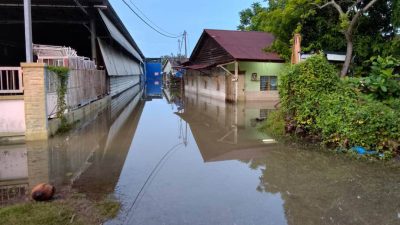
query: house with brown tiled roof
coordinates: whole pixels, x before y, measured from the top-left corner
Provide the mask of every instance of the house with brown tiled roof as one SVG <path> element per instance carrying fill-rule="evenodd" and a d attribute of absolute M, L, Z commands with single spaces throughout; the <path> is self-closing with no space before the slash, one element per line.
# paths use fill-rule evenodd
<path fill-rule="evenodd" d="M 253 31 L 240 31 L 218 30 L 205 29 L 202 34 L 193 51 L 188 62 L 184 64 L 186 69 L 185 80 L 185 91 L 190 92 L 215 98 L 234 102 L 241 101 L 277 101 L 279 98 L 277 87 L 278 81 L 278 75 L 284 64 L 284 60 L 276 53 L 264 51 L 274 42 L 274 36 L 269 33 Z"/>

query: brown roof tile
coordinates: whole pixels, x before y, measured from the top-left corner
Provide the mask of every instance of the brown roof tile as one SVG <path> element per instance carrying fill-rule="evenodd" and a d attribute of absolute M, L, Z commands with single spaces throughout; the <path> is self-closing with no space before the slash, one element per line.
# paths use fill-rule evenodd
<path fill-rule="evenodd" d="M 221 30 L 205 29 L 204 32 L 208 34 L 212 38 L 234 58 L 238 60 L 270 61 L 283 61 L 277 53 L 269 52 L 265 52 L 264 49 L 272 44 L 275 38 L 272 34 L 264 32 L 252 31 L 241 31 Z"/>

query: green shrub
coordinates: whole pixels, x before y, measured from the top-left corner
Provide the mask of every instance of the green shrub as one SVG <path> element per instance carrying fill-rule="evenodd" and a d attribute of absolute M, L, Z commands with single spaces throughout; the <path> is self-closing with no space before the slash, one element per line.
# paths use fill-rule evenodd
<path fill-rule="evenodd" d="M 398 79 L 400 76 L 396 70 L 400 67 L 400 60 L 395 58 L 391 56 L 385 57 L 379 57 L 370 57 L 372 58 L 364 63 L 369 65 L 369 71 L 366 77 L 352 79 L 348 79 L 352 82 L 353 86 L 358 88 L 362 92 L 370 95 L 376 99 L 381 100 L 392 98 L 396 98 L 400 97 L 400 82 Z"/>
<path fill-rule="evenodd" d="M 385 156 L 395 154 L 397 146 L 390 143 L 399 143 L 400 139 L 400 100 L 396 98 L 390 98 L 383 102 L 376 100 L 375 96 L 363 94 L 358 86 L 359 80 L 356 78 L 341 80 L 333 66 L 329 64 L 323 55 L 316 55 L 299 64 L 288 67 L 281 76 L 280 83 L 280 93 L 282 105 L 282 113 L 281 118 L 287 118 L 286 123 L 294 124 L 308 135 L 319 136 L 323 142 L 345 147 L 359 146 L 385 153 Z"/>
<path fill-rule="evenodd" d="M 275 111 L 269 112 L 268 116 L 261 126 L 260 125 L 259 130 L 274 136 L 281 136 L 285 134 L 285 124 L 284 115 L 282 111 L 283 110 L 279 110 Z"/>
<path fill-rule="evenodd" d="M 395 110 L 400 112 L 400 98 L 390 98 L 383 101 L 383 103 L 389 107 Z"/>

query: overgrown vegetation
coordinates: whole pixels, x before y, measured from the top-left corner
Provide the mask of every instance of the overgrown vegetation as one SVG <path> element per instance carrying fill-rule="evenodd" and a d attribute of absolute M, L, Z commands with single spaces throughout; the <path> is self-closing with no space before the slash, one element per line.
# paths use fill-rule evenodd
<path fill-rule="evenodd" d="M 281 74 L 279 87 L 282 105 L 282 109 L 267 120 L 262 129 L 281 133 L 283 124 L 285 124 L 285 131 L 343 149 L 359 146 L 376 151 L 380 158 L 388 158 L 399 153 L 400 131 L 400 87 L 399 83 L 400 57 L 400 0 L 379 1 L 375 0 L 366 1 L 308 0 L 263 0 L 268 3 L 253 3 L 250 8 L 241 10 L 239 30 L 252 30 L 269 32 L 275 35 L 275 42 L 265 50 L 279 53 L 288 62 L 291 56 L 294 33 L 302 34 L 302 51 L 308 53 L 329 52 L 346 52 L 346 59 L 339 76 L 339 72 L 321 54 L 313 57 L 298 65 L 289 67 Z"/>
<path fill-rule="evenodd" d="M 65 97 L 67 93 L 68 87 L 68 79 L 69 69 L 65 67 L 50 66 L 49 65 L 48 70 L 56 74 L 57 76 L 58 81 L 57 90 L 57 110 L 56 115 L 60 120 L 60 126 L 57 132 L 58 133 L 64 133 L 71 129 L 71 124 L 69 124 L 64 114 L 67 108 Z"/>
<path fill-rule="evenodd" d="M 320 54 L 312 57 L 299 64 L 290 66 L 281 74 L 279 88 L 281 99 L 281 113 L 280 117 L 285 119 L 285 132 L 294 134 L 304 137 L 313 137 L 332 147 L 337 147 L 348 149 L 354 146 L 360 146 L 377 152 L 383 158 L 389 158 L 399 153 L 400 131 L 400 101 L 394 93 L 400 86 L 399 80 L 395 79 L 398 75 L 393 72 L 397 64 L 390 61 L 389 65 L 381 62 L 389 62 L 392 58 L 371 58 L 371 73 L 367 77 L 351 80 L 339 78 L 337 70 Z M 276 126 L 277 115 L 267 119 L 267 126 Z M 386 78 L 376 89 L 377 83 L 366 81 L 375 79 L 380 80 Z M 381 92 L 392 93 L 383 98 Z M 384 86 L 387 83 L 391 85 Z"/>
<path fill-rule="evenodd" d="M 267 133 L 276 137 L 280 137 L 284 135 L 285 133 L 285 129 L 284 131 L 285 124 L 284 115 L 281 109 L 278 110 L 269 112 L 268 115 L 267 119 L 259 128 L 260 131 Z"/>

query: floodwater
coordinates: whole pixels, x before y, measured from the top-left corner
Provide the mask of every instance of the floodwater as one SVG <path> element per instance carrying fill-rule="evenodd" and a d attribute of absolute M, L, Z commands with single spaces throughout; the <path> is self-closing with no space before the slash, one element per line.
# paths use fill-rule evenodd
<path fill-rule="evenodd" d="M 118 216 L 106 224 L 173 225 L 177 224 L 204 225 L 216 224 L 245 225 L 259 224 L 266 225 L 368 224 L 375 225 L 400 224 L 400 168 L 382 163 L 359 162 L 343 156 L 299 147 L 295 145 L 275 143 L 265 144 L 261 141 L 270 137 L 257 132 L 258 118 L 267 116 L 273 105 L 258 103 L 234 106 L 223 102 L 186 93 L 184 98 L 143 98 L 140 94 L 128 92 L 113 100 L 108 108 L 94 117 L 86 120 L 76 129 L 65 135 L 55 137 L 45 142 L 31 142 L 24 144 L 0 147 L 0 205 L 23 198 L 26 190 L 39 182 L 49 182 L 59 186 L 69 186 L 93 198 L 100 198 L 105 195 L 113 195 L 122 202 L 122 208 Z"/>

